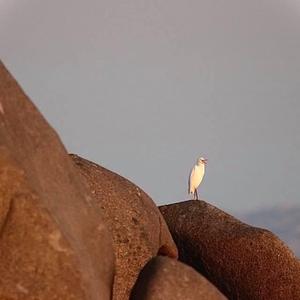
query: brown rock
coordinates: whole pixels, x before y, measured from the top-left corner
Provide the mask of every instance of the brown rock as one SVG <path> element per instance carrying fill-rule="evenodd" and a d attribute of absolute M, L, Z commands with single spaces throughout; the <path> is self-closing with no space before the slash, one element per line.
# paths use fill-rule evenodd
<path fill-rule="evenodd" d="M 72 154 L 73 160 L 89 185 L 93 195 L 93 200 L 102 211 L 113 233 L 113 237 L 116 260 L 116 273 L 114 281 L 114 299 L 128 299 L 132 287 L 140 271 L 149 259 L 158 254 L 163 254 L 172 257 L 177 257 L 177 250 L 166 225 L 158 209 L 152 200 L 138 187 L 121 176 L 114 173 L 96 164 Z"/>
<path fill-rule="evenodd" d="M 161 256 L 157 256 L 149 261 L 140 274 L 132 292 L 130 300 L 202 300 L 219 300 L 226 299 L 210 282 L 192 268 L 176 260 Z"/>
<path fill-rule="evenodd" d="M 178 247 L 180 259 L 195 268 L 203 274 L 231 299 L 263 299 L 267 300 L 280 299 L 285 300 L 300 299 L 300 265 L 294 255 L 282 241 L 269 231 L 253 227 L 243 223 L 213 206 L 201 201 L 188 201 L 170 205 L 162 206 L 160 209 L 166 221 Z"/>
<path fill-rule="evenodd" d="M 110 299 L 114 268 L 114 258 L 112 248 L 111 236 L 101 216 L 101 211 L 91 203 L 90 193 L 57 136 L 5 68 L 0 61 L 0 234 L 0 299 L 27 299 L 64 299 L 97 300 Z"/>

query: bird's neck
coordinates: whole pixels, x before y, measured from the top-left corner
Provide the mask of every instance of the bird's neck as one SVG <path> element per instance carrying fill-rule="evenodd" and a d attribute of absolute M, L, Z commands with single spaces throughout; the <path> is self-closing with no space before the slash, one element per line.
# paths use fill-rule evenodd
<path fill-rule="evenodd" d="M 196 165 L 198 166 L 197 167 L 201 168 L 201 169 L 205 170 L 205 164 L 201 163 Z"/>

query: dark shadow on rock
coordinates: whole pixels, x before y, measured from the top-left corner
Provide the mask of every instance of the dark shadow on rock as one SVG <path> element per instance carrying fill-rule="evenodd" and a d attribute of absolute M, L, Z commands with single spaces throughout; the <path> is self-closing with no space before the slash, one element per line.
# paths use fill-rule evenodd
<path fill-rule="evenodd" d="M 157 256 L 149 261 L 140 274 L 131 294 L 131 300 L 202 300 L 224 300 L 226 299 L 207 279 L 190 267 L 176 260 L 161 256 Z"/>

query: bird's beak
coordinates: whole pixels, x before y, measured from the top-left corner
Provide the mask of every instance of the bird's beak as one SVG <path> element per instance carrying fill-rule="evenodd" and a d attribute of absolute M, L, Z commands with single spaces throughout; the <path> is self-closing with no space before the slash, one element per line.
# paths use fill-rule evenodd
<path fill-rule="evenodd" d="M 203 160 L 204 164 L 207 164 L 208 159 L 205 159 Z"/>

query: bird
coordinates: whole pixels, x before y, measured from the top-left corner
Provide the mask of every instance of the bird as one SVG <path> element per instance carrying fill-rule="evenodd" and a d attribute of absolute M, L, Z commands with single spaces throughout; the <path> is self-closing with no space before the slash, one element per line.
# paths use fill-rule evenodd
<path fill-rule="evenodd" d="M 205 173 L 205 168 L 207 163 L 207 159 L 202 157 L 201 157 L 199 158 L 198 158 L 196 163 L 192 169 L 190 173 L 188 184 L 188 192 L 189 194 L 193 194 L 193 200 L 199 200 L 198 195 L 197 189 L 201 183 Z"/>

